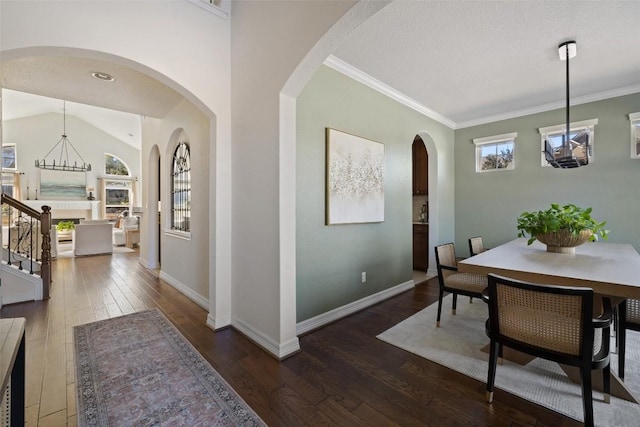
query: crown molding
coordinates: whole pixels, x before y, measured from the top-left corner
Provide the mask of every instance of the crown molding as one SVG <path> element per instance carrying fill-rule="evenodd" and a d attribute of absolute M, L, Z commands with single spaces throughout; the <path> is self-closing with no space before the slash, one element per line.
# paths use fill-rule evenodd
<path fill-rule="evenodd" d="M 324 64 L 337 71 L 367 86 L 392 99 L 442 124 L 452 129 L 456 128 L 455 122 L 440 114 L 430 109 L 404 94 L 398 91 L 358 69 L 331 54 L 324 62 Z"/>
<path fill-rule="evenodd" d="M 563 108 L 566 106 L 566 101 L 557 101 L 559 102 L 550 103 L 530 108 L 518 110 L 503 114 L 495 115 L 463 122 L 457 123 L 455 129 L 461 129 L 484 124 L 521 117 Z M 640 85 L 633 85 L 622 88 L 600 92 L 571 99 L 570 106 L 579 105 L 613 98 L 632 94 L 640 92 Z"/>
<path fill-rule="evenodd" d="M 324 64 L 337 71 L 422 114 L 450 128 L 455 130 L 516 118 L 563 108 L 567 101 L 560 101 L 541 105 L 529 108 L 512 111 L 507 113 L 494 115 L 457 123 L 419 103 L 413 99 L 369 75 L 335 56 L 331 55 L 324 61 Z M 617 89 L 595 93 L 572 99 L 570 105 L 574 106 L 632 94 L 640 92 L 640 84 Z"/>

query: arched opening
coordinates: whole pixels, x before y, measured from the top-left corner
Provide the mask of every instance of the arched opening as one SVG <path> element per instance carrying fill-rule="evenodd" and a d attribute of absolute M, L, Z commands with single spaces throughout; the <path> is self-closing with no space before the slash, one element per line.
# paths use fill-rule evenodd
<path fill-rule="evenodd" d="M 94 50 L 52 46 L 47 47 L 11 49 L 2 51 L 3 67 L 9 61 L 25 59 L 35 63 L 40 58 L 48 58 L 53 57 L 99 61 L 136 71 L 157 86 L 166 86 L 179 94 L 183 98 L 178 98 L 172 113 L 177 109 L 181 109 L 182 118 L 196 110 L 199 129 L 205 129 L 199 139 L 201 147 L 205 147 L 203 159 L 223 162 L 228 159 L 216 155 L 217 128 L 216 115 L 200 98 L 177 82 L 154 69 L 134 60 L 109 53 Z M 160 182 L 162 170 L 160 163 L 162 150 L 153 141 L 158 141 L 156 132 L 161 131 L 163 118 L 142 117 L 141 121 L 148 131 L 145 148 L 140 152 L 140 184 L 143 189 L 142 195 L 141 234 L 140 261 L 143 266 L 150 268 L 160 268 L 162 236 L 159 221 L 160 214 L 159 203 L 163 188 Z M 230 269 L 229 265 L 216 266 L 211 258 L 204 259 L 207 253 L 215 253 L 217 240 L 203 237 L 198 252 L 203 254 L 202 267 L 200 274 L 205 280 L 197 279 L 198 284 L 207 288 L 198 289 L 195 296 L 186 294 L 201 305 L 207 304 L 206 298 L 226 306 L 230 305 L 230 291 L 216 287 L 216 274 L 222 274 Z M 201 205 L 201 222 L 211 222 L 209 218 L 227 217 L 213 213 L 218 204 L 207 201 L 217 197 L 215 186 L 208 185 L 205 199 Z M 209 175 L 217 173 L 228 174 L 228 169 L 215 167 L 213 163 L 211 168 L 201 172 L 200 179 L 208 182 L 217 180 Z M 209 317 L 217 319 L 215 305 L 211 305 Z M 67 90 L 81 92 L 82 88 L 79 84 L 75 89 L 71 86 L 65 86 Z M 228 176 L 218 176 L 218 181 L 224 182 L 228 181 Z M 230 287 L 230 281 L 223 281 L 221 286 Z M 227 326 L 222 321 L 217 321 L 216 325 Z M 102 172 L 103 168 L 98 168 L 97 172 Z M 205 214 L 208 221 L 202 220 Z M 171 120 L 176 120 L 174 113 Z M 221 226 L 225 230 L 230 227 Z M 226 240 L 222 245 L 228 245 Z M 203 250 L 206 245 L 208 251 Z M 218 291 L 221 295 L 215 296 Z M 180 272 L 185 277 L 185 272 Z"/>
<path fill-rule="evenodd" d="M 161 158 L 158 146 L 154 145 L 151 150 L 148 159 L 148 165 L 147 190 L 148 198 L 146 208 L 148 214 L 145 220 L 148 224 L 144 229 L 146 234 L 146 246 L 153 249 L 147 251 L 146 259 L 145 263 L 148 268 L 155 269 L 160 267 L 161 253 L 161 223 L 160 218 L 161 212 L 160 208 L 161 204 L 161 191 L 160 166 Z"/>
<path fill-rule="evenodd" d="M 428 157 L 428 179 L 429 185 L 428 202 L 428 226 L 429 234 L 428 253 L 429 257 L 427 275 L 430 276 L 437 276 L 437 271 L 435 264 L 435 257 L 434 248 L 440 241 L 440 204 L 439 195 L 441 192 L 443 183 L 438 181 L 439 171 L 439 157 L 436 145 L 431 135 L 424 131 L 417 132 L 425 146 Z"/>
<path fill-rule="evenodd" d="M 280 93 L 280 140 L 279 151 L 280 197 L 279 201 L 280 223 L 280 315 L 281 347 L 287 346 L 286 350 L 293 347 L 296 334 L 296 228 L 297 221 L 296 212 L 296 99 L 306 84 L 321 66 L 324 61 L 352 31 L 387 4 L 372 5 L 368 2 L 359 2 L 350 10 L 316 43 L 290 77 Z M 441 221 L 440 196 L 444 182 L 439 182 L 437 178 L 439 171 L 438 165 L 439 159 L 434 139 L 427 132 L 419 132 L 429 155 L 429 181 L 434 184 L 429 186 L 429 229 L 430 233 L 429 246 L 429 266 L 435 265 L 432 247 L 434 243 L 439 241 Z"/>

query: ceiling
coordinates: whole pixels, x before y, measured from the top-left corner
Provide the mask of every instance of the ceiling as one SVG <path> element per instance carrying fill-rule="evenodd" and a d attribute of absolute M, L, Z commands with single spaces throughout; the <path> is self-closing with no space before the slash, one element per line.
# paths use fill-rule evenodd
<path fill-rule="evenodd" d="M 362 25 L 334 52 L 334 56 L 362 75 L 380 82 L 427 111 L 431 111 L 445 123 L 456 128 L 562 107 L 565 101 L 565 63 L 558 58 L 557 45 L 572 38 L 578 43 L 578 56 L 571 60 L 571 103 L 586 102 L 640 91 L 640 1 L 427 1 L 395 0 Z M 78 116 L 120 139 L 134 144 L 139 142 L 139 115 L 162 117 L 183 99 L 178 93 L 151 77 L 126 67 L 93 59 L 60 57 L 35 57 L 3 61 L 3 88 L 54 98 L 57 102 L 40 103 L 43 99 L 5 91 L 3 98 L 3 118 L 7 120 L 30 114 L 61 110 L 60 99 L 68 99 L 67 112 Z M 90 75 L 94 71 L 106 72 L 116 77 L 114 82 L 99 81 Z M 90 112 L 74 107 L 74 103 L 101 107 Z M 122 138 L 130 134 L 138 140 L 133 142 Z M 102 119 L 90 119 L 95 115 L 103 115 Z"/>
<path fill-rule="evenodd" d="M 503 118 L 562 107 L 565 101 L 565 62 L 559 60 L 557 48 L 562 41 L 573 40 L 577 41 L 578 55 L 570 61 L 571 101 L 600 99 L 620 94 L 640 92 L 640 1 L 421 1 L 401 0 L 391 3 L 358 28 L 333 55 L 451 121 L 458 128 Z"/>
<path fill-rule="evenodd" d="M 62 100 L 66 100 L 67 114 L 76 116 L 109 134 L 137 148 L 141 147 L 140 116 L 163 117 L 184 98 L 175 91 L 152 77 L 127 67 L 95 59 L 53 56 L 51 57 L 33 57 L 2 61 L 2 81 L 3 91 L 3 120 L 8 120 L 53 112 L 62 113 Z M 95 72 L 109 73 L 115 80 L 111 82 L 97 79 L 91 75 Z"/>

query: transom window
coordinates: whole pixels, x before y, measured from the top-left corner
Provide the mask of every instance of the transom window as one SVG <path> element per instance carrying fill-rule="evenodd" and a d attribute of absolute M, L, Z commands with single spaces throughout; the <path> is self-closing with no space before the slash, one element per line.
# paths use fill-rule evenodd
<path fill-rule="evenodd" d="M 190 231 L 191 196 L 190 155 L 189 145 L 185 142 L 179 142 L 174 152 L 172 168 L 171 197 L 171 229 L 186 232 Z"/>
<path fill-rule="evenodd" d="M 588 154 L 591 159 L 594 145 L 594 127 L 598 124 L 598 119 L 592 119 L 583 121 L 570 123 L 570 129 L 569 136 L 571 140 L 576 139 L 577 141 L 572 141 L 572 151 L 574 156 L 579 157 L 584 157 L 586 153 L 584 152 L 585 148 L 584 142 L 588 142 L 590 152 Z M 566 134 L 566 124 L 562 124 L 541 128 L 539 128 L 541 139 L 541 165 L 544 167 L 552 167 L 547 161 L 545 155 L 545 141 L 549 142 L 551 151 L 555 153 L 562 148 L 563 138 Z"/>
<path fill-rule="evenodd" d="M 109 175 L 130 176 L 130 171 L 128 167 L 124 161 L 117 157 L 108 153 L 105 153 L 105 174 Z"/>
<path fill-rule="evenodd" d="M 631 122 L 631 158 L 640 159 L 640 112 L 629 114 L 629 118 Z"/>
<path fill-rule="evenodd" d="M 515 166 L 515 140 L 517 133 L 512 133 L 487 137 L 474 139 L 473 141 L 476 146 L 476 172 L 478 173 L 501 170 L 512 170 Z"/>

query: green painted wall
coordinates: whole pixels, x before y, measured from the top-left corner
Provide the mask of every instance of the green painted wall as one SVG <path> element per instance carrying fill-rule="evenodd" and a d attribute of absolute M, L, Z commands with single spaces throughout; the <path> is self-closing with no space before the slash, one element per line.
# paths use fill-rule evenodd
<path fill-rule="evenodd" d="M 432 139 L 439 153 L 428 153 L 443 162 L 442 177 L 448 182 L 453 182 L 453 130 L 446 127 L 323 65 L 297 99 L 297 266 L 297 322 L 305 320 L 391 287 L 412 280 L 412 236 L 411 145 L 415 135 L 426 132 Z M 325 130 L 326 126 L 385 144 L 385 221 L 381 223 L 325 226 Z M 439 232 L 447 238 L 453 239 L 453 186 L 447 186 L 438 196 L 441 206 Z M 367 283 L 361 284 L 362 271 L 367 272 Z"/>
<path fill-rule="evenodd" d="M 498 122 L 457 130 L 455 134 L 455 205 L 456 245 L 459 255 L 468 255 L 467 238 L 482 234 L 486 246 L 492 247 L 517 237 L 516 220 L 521 212 L 547 208 L 551 202 L 572 203 L 585 207 L 592 206 L 594 219 L 607 220 L 607 228 L 611 230 L 609 242 L 633 244 L 640 251 L 640 185 L 640 159 L 630 159 L 630 122 L 627 114 L 640 111 L 640 93 L 571 107 L 571 122 L 597 118 L 599 122 L 595 127 L 594 161 L 586 167 L 567 170 L 540 167 L 540 138 L 538 128 L 560 124 L 565 121 L 565 110 L 561 109 Z M 515 170 L 475 174 L 475 147 L 472 141 L 475 138 L 502 134 L 517 131 L 516 148 Z"/>

